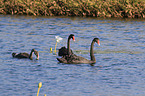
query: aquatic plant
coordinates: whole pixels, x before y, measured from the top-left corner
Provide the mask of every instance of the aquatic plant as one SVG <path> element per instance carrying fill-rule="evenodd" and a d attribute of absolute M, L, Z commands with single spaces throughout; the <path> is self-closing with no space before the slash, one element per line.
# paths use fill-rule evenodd
<path fill-rule="evenodd" d="M 63 38 L 59 37 L 60 36 L 55 36 L 56 41 L 55 48 L 54 52 L 56 53 L 56 49 L 57 43 L 61 41 Z"/>
<path fill-rule="evenodd" d="M 41 87 L 42 87 L 42 83 L 41 81 L 38 85 L 38 87 L 37 96 L 39 96 L 39 92 Z"/>
<path fill-rule="evenodd" d="M 55 36 L 56 40 L 56 42 L 60 42 L 63 38 L 59 37 L 60 36 Z"/>
<path fill-rule="evenodd" d="M 52 48 L 50 48 L 50 53 L 52 53 Z"/>

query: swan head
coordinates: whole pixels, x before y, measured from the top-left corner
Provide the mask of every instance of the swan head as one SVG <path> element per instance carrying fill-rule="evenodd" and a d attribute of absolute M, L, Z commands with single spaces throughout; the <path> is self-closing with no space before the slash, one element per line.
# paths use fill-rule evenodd
<path fill-rule="evenodd" d="M 12 53 L 12 56 L 15 57 L 16 53 Z"/>
<path fill-rule="evenodd" d="M 100 43 L 99 38 L 93 38 L 95 39 L 92 41 L 96 42 L 100 47 Z"/>
<path fill-rule="evenodd" d="M 36 55 L 36 60 L 39 60 L 39 52 L 34 49 L 30 50 L 35 53 L 34 54 Z"/>
<path fill-rule="evenodd" d="M 32 48 L 31 52 L 35 52 L 37 50 L 33 49 Z"/>
<path fill-rule="evenodd" d="M 72 40 L 75 41 L 75 37 L 74 34 L 70 34 L 69 38 L 70 38 L 74 39 Z"/>
<path fill-rule="evenodd" d="M 39 60 L 39 52 L 35 50 L 34 53 L 36 56 L 36 60 Z"/>

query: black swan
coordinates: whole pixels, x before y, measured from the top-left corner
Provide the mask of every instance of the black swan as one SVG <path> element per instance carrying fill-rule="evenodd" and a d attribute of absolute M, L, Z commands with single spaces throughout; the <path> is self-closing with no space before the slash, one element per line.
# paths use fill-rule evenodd
<path fill-rule="evenodd" d="M 100 45 L 99 40 L 98 38 L 94 38 L 92 41 L 90 50 L 90 54 L 91 60 L 86 59 L 80 56 L 74 55 L 76 54 L 71 54 L 69 57 L 68 55 L 61 57 L 63 58 L 57 58 L 57 59 L 60 63 L 73 64 L 77 64 L 84 63 L 89 64 L 87 63 L 91 64 L 96 63 L 96 60 L 94 56 L 94 52 L 93 49 L 95 41 L 98 45 Z"/>
<path fill-rule="evenodd" d="M 28 58 L 32 60 L 33 59 L 32 55 L 34 51 L 34 55 L 35 54 L 37 58 L 35 59 L 38 60 L 39 59 L 39 55 L 38 51 L 37 51 L 34 49 L 32 49 L 30 53 L 31 54 L 26 53 L 22 53 L 16 54 L 17 53 L 12 53 L 12 56 L 15 58 L 20 58 L 18 59 L 24 58 Z"/>
<path fill-rule="evenodd" d="M 64 56 L 68 55 L 73 54 L 72 50 L 70 48 L 70 39 L 73 39 L 74 42 L 75 40 L 74 34 L 70 34 L 68 38 L 67 45 L 67 49 L 66 47 L 62 47 L 59 49 L 58 56 Z"/>

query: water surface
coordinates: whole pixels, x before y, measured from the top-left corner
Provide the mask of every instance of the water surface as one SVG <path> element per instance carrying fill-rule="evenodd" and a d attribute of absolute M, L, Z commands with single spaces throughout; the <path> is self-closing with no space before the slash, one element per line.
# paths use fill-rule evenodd
<path fill-rule="evenodd" d="M 144 96 L 145 92 L 145 57 L 145 20 L 119 20 L 107 19 L 85 18 L 78 18 L 56 17 L 40 17 L 18 16 L 6 16 L 0 15 L 0 61 L 1 65 L 0 70 L 0 90 L 1 96 L 36 96 L 37 88 L 39 82 L 42 82 L 42 87 L 40 90 L 40 96 L 42 96 L 45 94 L 48 96 Z M 71 47 L 75 54 L 90 59 L 89 52 L 91 42 L 93 38 L 98 37 L 100 41 L 101 46 L 94 45 L 95 56 L 97 61 L 93 66 L 88 64 L 60 64 L 56 59 L 58 56 L 53 52 L 51 54 L 49 50 L 52 46 L 53 50 L 56 42 L 55 36 L 59 36 L 64 39 L 60 42 L 59 42 L 57 46 L 57 51 L 61 46 L 66 46 L 66 42 L 69 34 L 74 34 L 76 40 L 74 43 L 71 39 Z M 14 52 L 28 52 L 28 54 L 33 47 L 40 53 L 40 60 L 35 60 L 36 57 L 34 56 L 34 60 L 18 59 L 12 58 L 11 53 Z"/>

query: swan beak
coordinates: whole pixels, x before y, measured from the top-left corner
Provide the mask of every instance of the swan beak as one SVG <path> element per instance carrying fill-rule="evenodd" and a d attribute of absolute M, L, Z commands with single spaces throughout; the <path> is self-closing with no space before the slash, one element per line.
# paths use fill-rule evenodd
<path fill-rule="evenodd" d="M 39 60 L 39 54 L 38 52 L 36 60 Z"/>
<path fill-rule="evenodd" d="M 97 43 L 100 47 L 100 41 L 98 39 Z"/>
<path fill-rule="evenodd" d="M 73 41 L 75 41 L 75 37 L 73 35 Z"/>
<path fill-rule="evenodd" d="M 35 59 L 38 60 L 39 60 L 39 56 Z"/>
<path fill-rule="evenodd" d="M 37 54 L 36 60 L 39 60 L 39 54 Z"/>
<path fill-rule="evenodd" d="M 36 60 L 39 60 L 39 55 L 38 51 L 35 51 L 34 53 L 36 56 Z"/>

